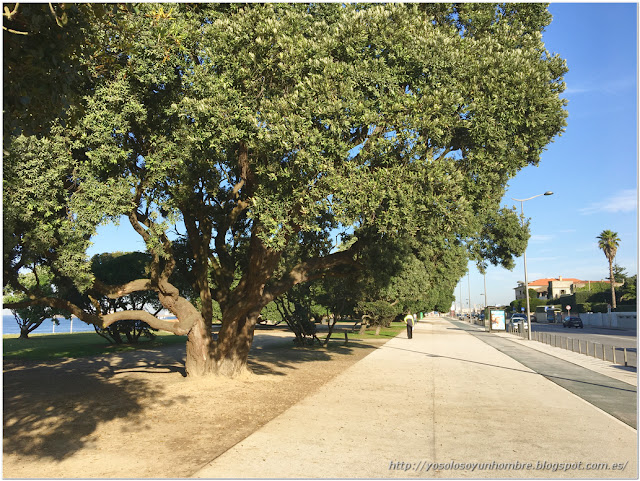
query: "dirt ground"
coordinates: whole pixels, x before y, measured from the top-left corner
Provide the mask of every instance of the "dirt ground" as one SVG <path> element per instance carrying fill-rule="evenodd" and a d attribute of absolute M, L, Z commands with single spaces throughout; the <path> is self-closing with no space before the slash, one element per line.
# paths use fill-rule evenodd
<path fill-rule="evenodd" d="M 195 380 L 184 378 L 184 346 L 170 346 L 159 349 L 56 362 L 30 363 L 5 361 L 3 368 L 3 478 L 178 478 L 187 477 L 362 358 L 386 341 L 331 341 L 329 348 L 294 348 L 290 333 L 265 331 L 257 333 L 249 364 L 254 374 L 235 380 L 212 378 Z M 331 406 L 327 406 L 327 416 L 331 416 Z"/>

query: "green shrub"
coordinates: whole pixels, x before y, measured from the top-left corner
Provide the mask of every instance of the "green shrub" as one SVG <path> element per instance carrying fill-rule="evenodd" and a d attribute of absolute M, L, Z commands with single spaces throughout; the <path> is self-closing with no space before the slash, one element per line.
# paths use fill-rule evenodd
<path fill-rule="evenodd" d="M 577 308 L 578 312 L 582 313 L 593 312 L 591 303 L 588 302 L 580 304 L 580 303 L 577 304 Z"/>
<path fill-rule="evenodd" d="M 633 304 L 621 304 L 617 305 L 617 307 L 616 311 L 619 312 L 637 312 L 637 306 L 634 302 Z"/>

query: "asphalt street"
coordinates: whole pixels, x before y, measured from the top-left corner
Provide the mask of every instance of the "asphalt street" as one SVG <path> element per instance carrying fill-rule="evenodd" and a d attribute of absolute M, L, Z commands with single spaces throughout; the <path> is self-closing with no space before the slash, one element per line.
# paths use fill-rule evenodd
<path fill-rule="evenodd" d="M 605 352 L 605 356 L 608 360 L 612 360 L 612 349 L 616 347 L 616 364 L 624 364 L 624 355 L 623 348 L 627 349 L 627 365 L 633 367 L 637 367 L 637 331 L 633 330 L 620 330 L 597 328 L 586 326 L 582 329 L 578 328 L 565 328 L 560 324 L 543 324 L 533 323 L 532 328 L 532 333 L 539 332 L 543 332 L 552 338 L 546 337 L 547 342 L 551 342 L 571 348 L 571 339 L 575 340 L 573 350 L 578 350 L 578 341 L 580 341 L 582 352 L 586 351 L 586 343 L 589 343 L 590 354 L 594 355 L 593 349 L 595 348 L 595 357 L 602 358 L 602 350 L 604 345 Z"/>
<path fill-rule="evenodd" d="M 566 335 L 576 338 L 587 339 L 592 342 L 610 344 L 614 343 L 620 347 L 635 348 L 637 345 L 637 331 L 633 330 L 623 330 L 599 328 L 586 326 L 582 329 L 578 328 L 565 328 L 560 324 L 549 324 L 533 323 L 533 331 L 549 332 Z"/>

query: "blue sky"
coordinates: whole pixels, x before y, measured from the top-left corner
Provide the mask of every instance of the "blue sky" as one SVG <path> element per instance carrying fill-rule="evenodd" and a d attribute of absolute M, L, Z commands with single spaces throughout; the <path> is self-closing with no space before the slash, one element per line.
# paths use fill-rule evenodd
<path fill-rule="evenodd" d="M 637 5 L 632 3 L 552 3 L 548 8 L 554 19 L 543 36 L 547 50 L 566 59 L 569 71 L 565 78 L 568 116 L 566 132 L 549 145 L 538 167 L 526 167 L 511 181 L 503 201 L 504 205 L 521 207 L 510 198 L 524 199 L 551 190 L 555 195 L 539 197 L 524 203 L 524 215 L 531 218 L 531 237 L 527 251 L 528 280 L 561 276 L 592 280 L 608 278 L 608 263 L 602 251 L 598 249 L 596 237 L 606 228 L 617 232 L 621 241 L 615 261 L 632 275 L 637 273 L 637 167 L 638 163 L 637 120 Z M 524 269 L 521 257 L 513 271 L 490 266 L 486 276 L 488 303 L 492 305 L 507 304 L 514 299 L 514 289 L 519 281 L 524 281 Z M 473 264 L 468 277 L 463 278 L 455 291 L 456 297 L 463 299 L 465 308 L 471 292 L 471 304 L 484 305 L 483 278 Z"/>
<path fill-rule="evenodd" d="M 531 218 L 531 237 L 527 251 L 529 281 L 546 277 L 573 277 L 589 280 L 599 280 L 608 276 L 608 263 L 603 253 L 598 249 L 596 238 L 602 230 L 609 229 L 617 232 L 621 240 L 616 260 L 631 276 L 637 272 L 637 5 L 632 3 L 559 3 L 550 5 L 553 21 L 544 34 L 547 49 L 566 58 L 569 70 L 565 78 L 567 86 L 564 96 L 569 102 L 566 132 L 549 145 L 538 167 L 527 167 L 512 180 L 503 201 L 503 205 L 517 205 L 511 198 L 526 198 L 551 190 L 554 196 L 540 197 L 524 203 L 524 215 Z M 490 266 L 486 276 L 488 302 L 493 305 L 507 304 L 514 299 L 514 287 L 525 278 L 521 257 L 513 271 Z M 101 227 L 88 254 L 116 250 L 144 250 L 144 243 L 125 221 L 120 227 Z M 457 298 L 463 297 L 465 306 L 471 290 L 471 304 L 483 305 L 483 278 L 471 263 L 469 277 L 465 276 L 455 291 Z"/>

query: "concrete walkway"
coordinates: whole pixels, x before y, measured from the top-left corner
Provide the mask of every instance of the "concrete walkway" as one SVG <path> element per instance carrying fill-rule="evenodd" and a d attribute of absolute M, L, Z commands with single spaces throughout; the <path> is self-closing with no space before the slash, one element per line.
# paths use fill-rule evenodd
<path fill-rule="evenodd" d="M 402 333 L 204 467 L 192 476 L 208 478 L 380 478 L 439 477 L 444 478 L 638 478 L 637 431 L 528 368 L 443 318 L 430 318 L 418 325 L 411 340 Z"/>

